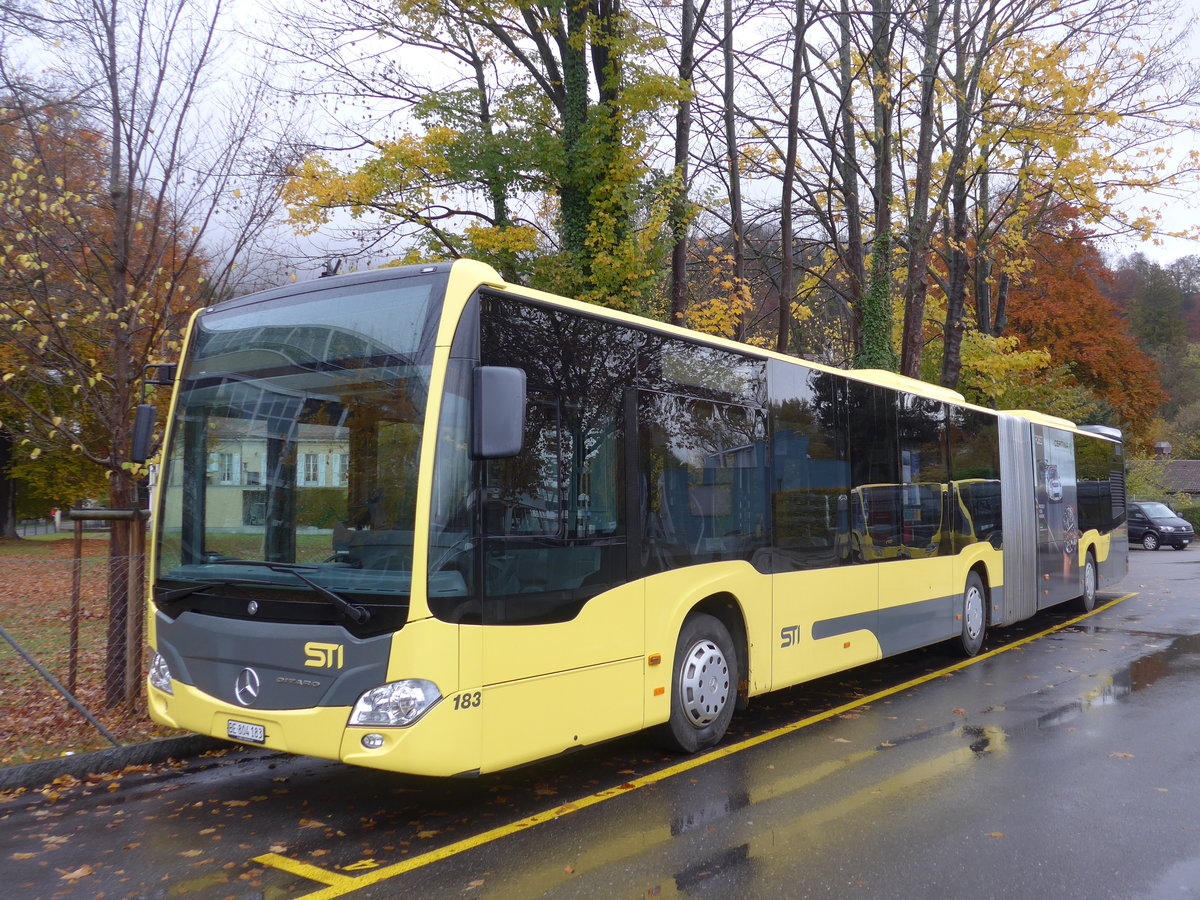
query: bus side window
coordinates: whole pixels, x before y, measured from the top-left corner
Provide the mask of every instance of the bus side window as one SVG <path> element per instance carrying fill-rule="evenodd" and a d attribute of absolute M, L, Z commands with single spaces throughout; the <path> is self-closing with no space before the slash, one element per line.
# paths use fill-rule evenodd
<path fill-rule="evenodd" d="M 844 414 L 844 391 L 840 382 L 828 373 L 801 369 L 771 361 L 772 449 L 771 489 L 774 543 L 769 571 L 781 572 L 837 565 L 847 559 L 852 508 L 849 501 L 850 475 Z"/>
<path fill-rule="evenodd" d="M 952 551 L 949 499 L 947 494 L 948 468 L 946 453 L 946 420 L 945 405 L 939 401 L 913 396 L 901 396 L 898 413 L 900 462 L 902 517 L 900 540 L 907 556 L 921 558 L 948 554 Z"/>
<path fill-rule="evenodd" d="M 951 502 L 955 504 L 957 520 L 953 536 L 954 553 L 975 542 L 987 541 L 999 549 L 1002 542 L 1002 531 L 998 424 L 996 418 L 971 410 L 950 406 L 948 413 L 948 441 L 951 485 Z"/>
<path fill-rule="evenodd" d="M 643 568 L 651 572 L 707 562 L 732 559 L 754 560 L 766 546 L 767 519 L 766 450 L 765 414 L 759 410 L 668 394 L 644 392 L 639 396 L 639 442 L 644 483 Z"/>
<path fill-rule="evenodd" d="M 563 311 L 550 310 L 509 298 L 487 297 L 483 307 L 481 341 L 483 364 L 519 367 L 527 373 L 528 397 L 524 447 L 516 458 L 488 461 L 484 485 L 482 619 L 485 624 L 530 624 L 570 620 L 593 597 L 624 582 L 628 576 L 625 515 L 623 403 L 626 389 L 632 381 L 638 335 L 633 330 Z"/>

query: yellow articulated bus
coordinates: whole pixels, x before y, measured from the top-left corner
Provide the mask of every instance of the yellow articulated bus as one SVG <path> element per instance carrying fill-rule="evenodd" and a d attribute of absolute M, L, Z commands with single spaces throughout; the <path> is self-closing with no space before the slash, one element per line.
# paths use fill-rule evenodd
<path fill-rule="evenodd" d="M 876 371 L 841 371 L 508 284 L 485 264 L 460 261 L 320 279 L 222 303 L 195 316 L 177 372 L 155 503 L 151 582 L 149 703 L 155 721 L 194 732 L 387 770 L 445 777 L 498 770 L 644 729 L 684 753 L 720 741 L 736 708 L 758 695 L 924 645 L 952 639 L 974 655 L 989 627 L 1004 626 L 1068 599 L 1092 607 L 1098 586 L 1127 572 L 1121 434 L 1028 412 L 997 412 L 970 405 L 952 391 Z M 886 499 L 897 553 L 847 552 L 867 495 Z"/>

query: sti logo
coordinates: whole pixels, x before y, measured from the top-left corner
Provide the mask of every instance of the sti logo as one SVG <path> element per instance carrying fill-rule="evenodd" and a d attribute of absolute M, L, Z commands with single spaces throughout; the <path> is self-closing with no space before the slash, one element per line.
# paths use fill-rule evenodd
<path fill-rule="evenodd" d="M 304 650 L 307 658 L 304 664 L 307 667 L 339 669 L 343 668 L 343 646 L 339 644 L 314 642 L 309 642 L 305 644 Z"/>

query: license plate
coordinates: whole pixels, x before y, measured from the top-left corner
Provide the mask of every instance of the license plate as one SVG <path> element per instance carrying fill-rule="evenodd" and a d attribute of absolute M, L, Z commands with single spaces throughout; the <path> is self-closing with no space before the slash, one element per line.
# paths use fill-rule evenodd
<path fill-rule="evenodd" d="M 228 719 L 227 728 L 227 735 L 230 739 L 261 744 L 265 742 L 265 727 L 258 725 Z"/>

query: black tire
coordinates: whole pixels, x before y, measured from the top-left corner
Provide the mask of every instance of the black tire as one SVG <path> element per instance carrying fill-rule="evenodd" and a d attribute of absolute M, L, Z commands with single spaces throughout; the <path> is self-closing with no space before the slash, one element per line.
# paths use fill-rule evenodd
<path fill-rule="evenodd" d="M 737 699 L 738 665 L 736 650 L 728 631 L 718 619 L 706 614 L 696 614 L 686 619 L 678 637 L 673 666 L 670 719 L 656 731 L 658 744 L 673 752 L 692 753 L 715 746 L 723 737 L 730 723 Z"/>
<path fill-rule="evenodd" d="M 982 579 L 977 572 L 972 571 L 968 576 L 963 594 L 962 625 L 959 639 L 962 653 L 967 657 L 973 657 L 978 654 L 982 647 L 986 636 L 988 611 L 988 595 Z"/>
<path fill-rule="evenodd" d="M 1162 546 L 1158 534 L 1152 531 L 1147 531 L 1143 536 L 1141 543 L 1143 548 L 1148 551 L 1156 551 Z"/>
<path fill-rule="evenodd" d="M 1083 577 L 1083 592 L 1077 600 L 1077 605 L 1084 613 L 1093 611 L 1096 604 L 1098 581 L 1098 569 L 1093 553 L 1089 550 L 1085 558 Z"/>

